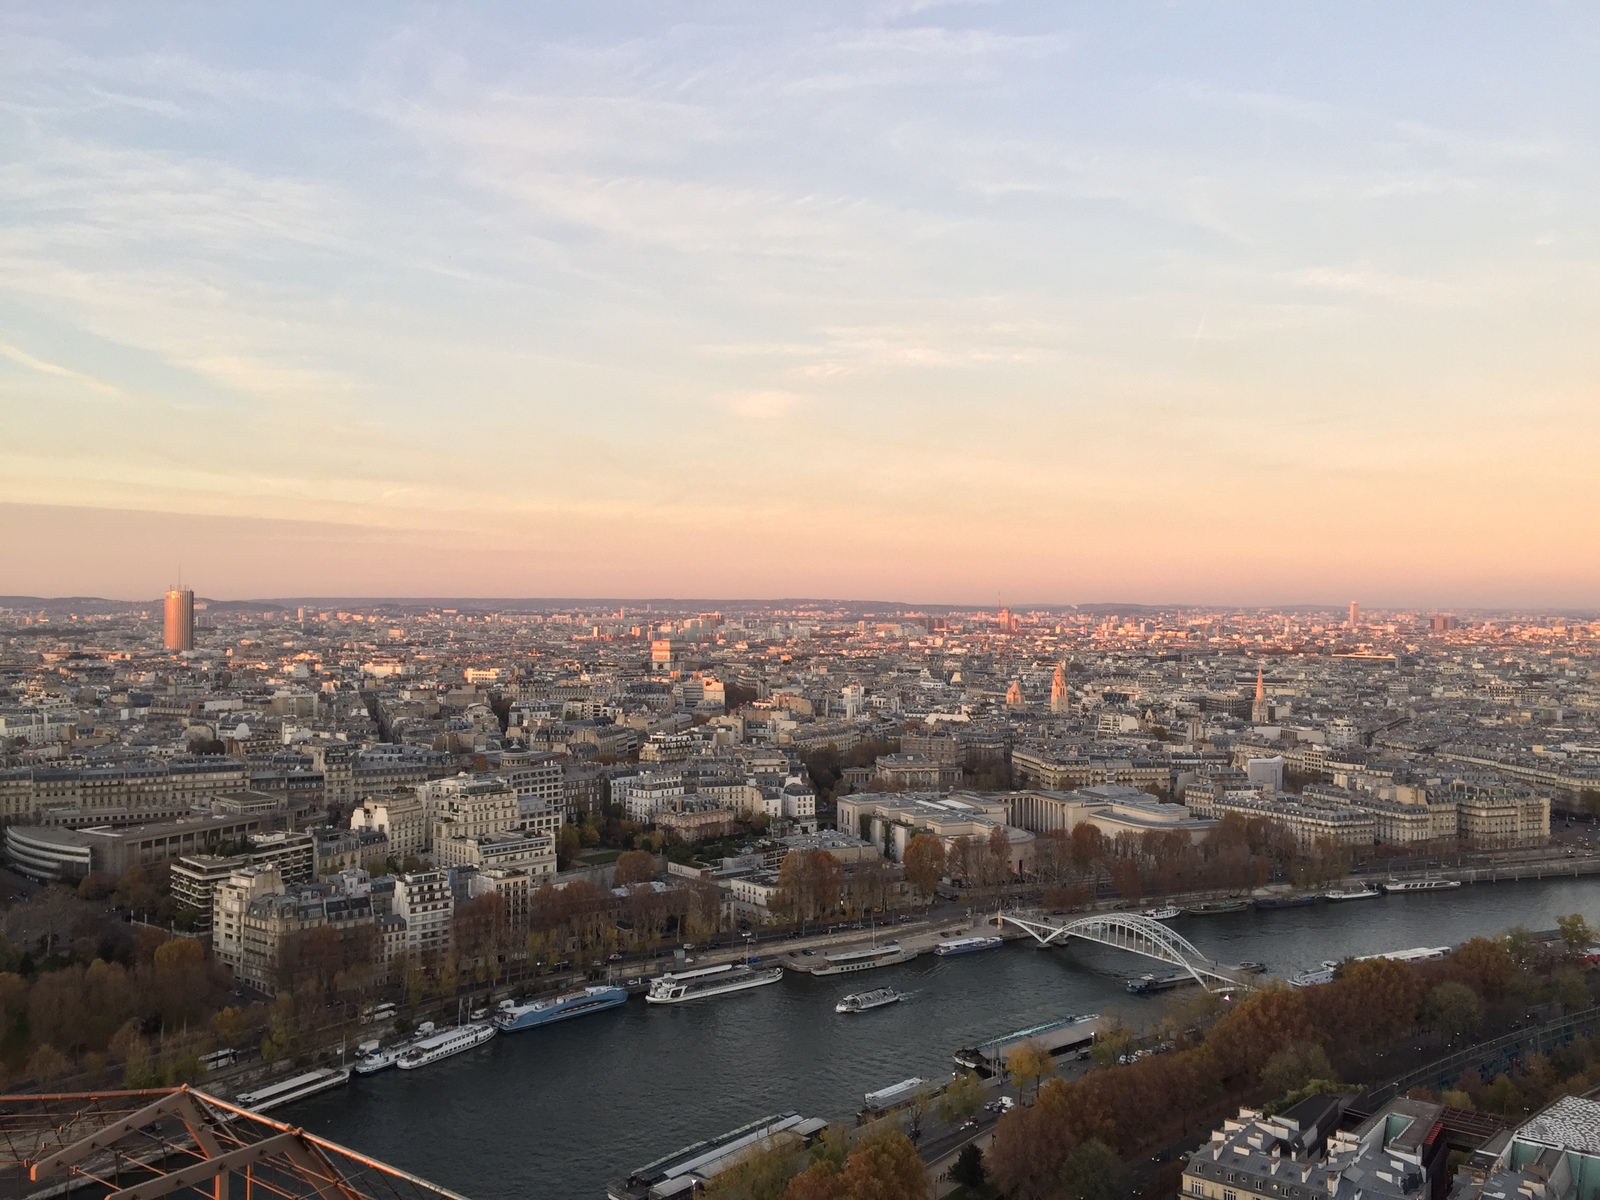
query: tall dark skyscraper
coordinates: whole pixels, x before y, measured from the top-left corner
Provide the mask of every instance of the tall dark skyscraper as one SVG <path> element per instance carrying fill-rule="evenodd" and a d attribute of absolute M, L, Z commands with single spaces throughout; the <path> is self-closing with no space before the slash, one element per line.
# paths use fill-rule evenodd
<path fill-rule="evenodd" d="M 191 589 L 173 589 L 166 592 L 164 619 L 164 645 L 166 649 L 175 651 L 192 650 L 194 646 L 194 596 Z"/>

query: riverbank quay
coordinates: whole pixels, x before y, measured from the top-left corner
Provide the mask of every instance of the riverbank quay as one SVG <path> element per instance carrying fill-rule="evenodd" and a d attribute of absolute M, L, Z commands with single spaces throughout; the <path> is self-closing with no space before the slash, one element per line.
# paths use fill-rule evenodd
<path fill-rule="evenodd" d="M 1387 880 L 1412 881 L 1446 878 L 1468 883 L 1488 883 L 1600 876 L 1600 853 L 1554 845 L 1548 846 L 1400 858 L 1375 858 L 1352 864 L 1343 876 L 1331 877 L 1314 885 L 1297 885 L 1279 878 L 1254 887 L 1208 887 L 1179 892 L 1151 891 L 1125 897 L 1112 886 L 1108 873 L 1080 883 L 1092 889 L 1092 897 L 1059 911 L 1085 914 L 1171 904 L 1181 908 L 1198 906 L 1215 900 L 1317 895 L 1329 890 L 1374 886 Z M 1062 883 L 1035 880 L 987 888 L 954 888 L 942 884 L 938 895 L 946 904 L 961 906 L 977 914 L 1009 906 L 1040 907 L 1046 894 L 1061 889 Z"/>

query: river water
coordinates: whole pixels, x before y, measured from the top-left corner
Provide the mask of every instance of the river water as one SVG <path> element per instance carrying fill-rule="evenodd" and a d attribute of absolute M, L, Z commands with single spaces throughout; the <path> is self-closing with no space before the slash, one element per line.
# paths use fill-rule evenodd
<path fill-rule="evenodd" d="M 415 1072 L 387 1071 L 273 1115 L 479 1200 L 600 1200 L 606 1182 L 682 1146 L 769 1114 L 793 1110 L 807 1116 L 840 1117 L 856 1112 L 865 1093 L 914 1076 L 947 1076 L 955 1049 L 1069 1014 L 1119 1012 L 1134 1026 L 1159 1017 L 1163 998 L 1129 996 L 1123 982 L 1160 965 L 1083 943 L 1042 952 L 1025 940 L 988 953 L 944 959 L 927 956 L 865 975 L 819 979 L 790 973 L 775 986 L 679 1006 L 650 1006 L 638 999 L 605 1013 L 493 1040 L 485 1046 Z M 1558 914 L 1581 912 L 1600 927 L 1600 878 L 1472 886 L 1453 891 L 1274 911 L 1176 919 L 1171 926 L 1219 962 L 1261 961 L 1281 977 L 1347 955 L 1451 944 L 1518 925 L 1550 930 Z M 839 1016 L 832 1007 L 842 994 L 888 984 L 913 994 L 909 1001 L 862 1015 Z"/>

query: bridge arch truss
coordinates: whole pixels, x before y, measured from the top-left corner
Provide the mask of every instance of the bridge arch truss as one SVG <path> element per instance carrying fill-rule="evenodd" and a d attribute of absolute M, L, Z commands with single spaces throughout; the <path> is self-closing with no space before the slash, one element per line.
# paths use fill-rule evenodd
<path fill-rule="evenodd" d="M 1152 959 L 1185 971 L 1204 987 L 1213 988 L 1219 985 L 1230 989 L 1247 988 L 1253 985 L 1246 973 L 1208 958 L 1188 940 L 1159 921 L 1136 913 L 1114 913 L 1096 914 L 1063 923 L 1055 923 L 1038 916 L 1002 913 L 1000 920 L 1026 932 L 1041 946 L 1064 944 L 1070 937 Z"/>

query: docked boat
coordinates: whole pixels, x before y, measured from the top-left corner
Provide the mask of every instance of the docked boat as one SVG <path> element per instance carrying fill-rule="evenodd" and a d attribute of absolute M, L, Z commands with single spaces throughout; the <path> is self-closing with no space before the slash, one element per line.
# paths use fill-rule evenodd
<path fill-rule="evenodd" d="M 1256 897 L 1253 903 L 1256 909 L 1265 911 L 1314 905 L 1318 901 L 1318 896 L 1314 894 L 1307 894 L 1296 896 L 1284 896 Z"/>
<path fill-rule="evenodd" d="M 1323 898 L 1330 902 L 1342 902 L 1368 899 L 1377 897 L 1381 894 L 1376 890 L 1365 885 L 1352 889 L 1334 889 L 1323 893 Z"/>
<path fill-rule="evenodd" d="M 1242 911 L 1250 907 L 1249 901 L 1241 899 L 1209 902 L 1194 906 L 1185 907 L 1183 912 L 1192 916 L 1206 916 L 1227 914 Z"/>
<path fill-rule="evenodd" d="M 1181 915 L 1182 910 L 1171 904 L 1165 906 L 1143 911 L 1140 915 L 1153 920 L 1162 921 L 1171 920 Z"/>
<path fill-rule="evenodd" d="M 1018 1046 L 1027 1043 L 1041 1047 L 1056 1058 L 1086 1055 L 1101 1027 L 1100 1017 L 1094 1014 L 1072 1016 L 1037 1025 L 985 1041 L 977 1046 L 958 1049 L 954 1056 L 955 1063 L 965 1069 L 974 1070 L 987 1077 L 1005 1073 L 1007 1056 Z"/>
<path fill-rule="evenodd" d="M 1382 887 L 1383 893 L 1388 894 L 1450 890 L 1463 886 L 1460 880 L 1446 879 L 1398 880 L 1391 877 Z"/>
<path fill-rule="evenodd" d="M 354 1062 L 353 1069 L 356 1074 L 365 1076 L 379 1072 L 395 1066 L 405 1047 L 402 1044 L 385 1048 L 381 1047 L 370 1049 L 362 1053 Z"/>
<path fill-rule="evenodd" d="M 1324 960 L 1319 968 L 1300 972 L 1289 977 L 1288 982 L 1292 987 L 1303 987 L 1314 986 L 1331 983 L 1339 963 L 1334 960 Z"/>
<path fill-rule="evenodd" d="M 941 957 L 972 953 L 999 947 L 1003 945 L 1003 939 L 998 936 L 977 936 L 938 942 L 934 949 L 934 954 Z"/>
<path fill-rule="evenodd" d="M 645 998 L 649 1004 L 673 1004 L 751 989 L 777 982 L 783 975 L 782 968 L 753 968 L 744 964 L 725 964 L 673 974 L 665 974 L 652 981 Z"/>
<path fill-rule="evenodd" d="M 235 1100 L 239 1107 L 260 1113 L 348 1084 L 351 1077 L 351 1069 L 347 1067 L 321 1069 L 297 1075 L 266 1087 L 239 1094 Z"/>
<path fill-rule="evenodd" d="M 1360 956 L 1356 961 L 1365 961 L 1383 959 L 1410 964 L 1420 962 L 1439 961 L 1449 956 L 1453 947 L 1444 947 L 1417 947 L 1403 950 Z"/>
<path fill-rule="evenodd" d="M 481 1045 L 494 1037 L 500 1030 L 492 1023 L 470 1023 L 465 1025 L 454 1027 L 418 1040 L 402 1052 L 395 1065 L 402 1070 L 417 1069 Z"/>
<path fill-rule="evenodd" d="M 865 992 L 847 995 L 836 1005 L 835 1011 L 840 1014 L 864 1012 L 896 1003 L 904 999 L 906 995 L 891 988 L 881 988 Z"/>
<path fill-rule="evenodd" d="M 1195 977 L 1186 972 L 1165 976 L 1158 976 L 1147 974 L 1127 982 L 1126 989 L 1130 994 L 1141 995 L 1165 991 L 1196 982 Z"/>
<path fill-rule="evenodd" d="M 920 1077 L 913 1077 L 889 1087 L 865 1094 L 865 1109 L 870 1112 L 880 1113 L 888 1111 L 913 1099 L 928 1086 L 928 1081 Z"/>
<path fill-rule="evenodd" d="M 841 974 L 892 965 L 912 960 L 918 956 L 919 951 L 903 947 L 897 942 L 891 942 L 884 945 L 861 950 L 841 952 L 822 956 L 820 963 L 811 967 L 811 973 L 820 976 Z"/>
<path fill-rule="evenodd" d="M 396 1066 L 400 1057 L 409 1047 L 437 1032 L 434 1022 L 426 1021 L 418 1025 L 412 1038 L 395 1043 L 385 1048 L 376 1040 L 363 1043 L 357 1047 L 358 1055 L 353 1065 L 354 1072 L 359 1075 L 370 1075 Z"/>
<path fill-rule="evenodd" d="M 526 1002 L 519 1004 L 507 999 L 501 1002 L 493 1020 L 500 1031 L 506 1033 L 518 1032 L 562 1020 L 590 1014 L 624 1004 L 630 995 L 626 988 L 615 986 L 593 986 L 555 996 Z"/>

